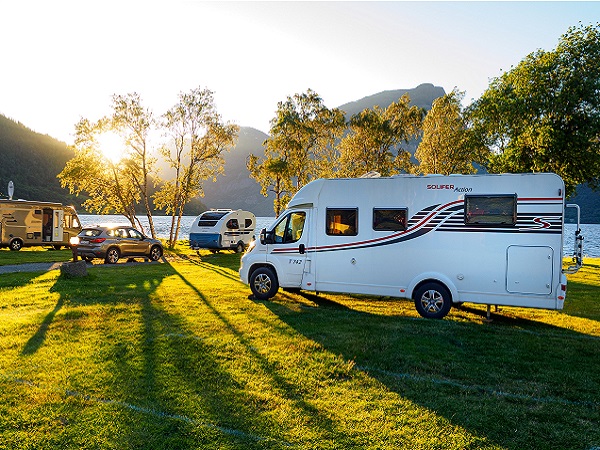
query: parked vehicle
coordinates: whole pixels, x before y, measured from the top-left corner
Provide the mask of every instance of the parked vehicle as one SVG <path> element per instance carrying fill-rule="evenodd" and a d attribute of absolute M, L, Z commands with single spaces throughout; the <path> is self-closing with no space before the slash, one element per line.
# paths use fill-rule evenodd
<path fill-rule="evenodd" d="M 117 224 L 115 225 L 101 225 L 84 228 L 77 237 L 78 241 L 75 245 L 75 251 L 78 256 L 87 261 L 91 261 L 95 258 L 101 258 L 105 260 L 105 263 L 114 264 L 121 258 L 128 258 L 143 257 L 148 260 L 157 261 L 163 256 L 163 248 L 160 241 L 146 236 L 131 226 Z"/>
<path fill-rule="evenodd" d="M 256 223 L 256 219 L 254 214 L 250 212 L 241 210 L 221 209 L 211 209 L 198 216 L 190 228 L 189 240 L 191 248 L 197 250 L 202 248 L 217 251 L 223 249 L 231 249 L 241 254 L 253 239 Z"/>
<path fill-rule="evenodd" d="M 452 305 L 467 302 L 483 304 L 492 305 L 503 305 L 552 309 L 563 309 L 567 280 L 562 267 L 563 257 L 565 192 L 563 180 L 555 174 L 528 174 L 419 176 L 315 180 L 299 190 L 289 203 L 288 208 L 268 230 L 262 229 L 258 242 L 241 258 L 240 279 L 249 285 L 256 299 L 272 298 L 280 287 L 322 292 L 332 292 L 413 298 L 417 310 L 423 317 L 442 318 L 448 313 Z M 568 271 L 575 272 L 582 264 L 582 237 L 578 231 L 575 238 L 574 264 Z"/>
<path fill-rule="evenodd" d="M 0 204 L 0 246 L 10 248 L 10 250 L 17 251 L 26 246 L 52 246 L 58 249 L 70 245 L 70 238 L 76 236 L 82 229 L 75 209 L 71 206 L 64 206 L 59 203 L 1 199 Z"/>

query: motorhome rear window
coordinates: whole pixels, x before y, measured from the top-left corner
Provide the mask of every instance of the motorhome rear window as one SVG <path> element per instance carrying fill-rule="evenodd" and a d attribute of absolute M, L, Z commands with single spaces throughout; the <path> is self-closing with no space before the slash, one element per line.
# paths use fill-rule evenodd
<path fill-rule="evenodd" d="M 465 213 L 464 219 L 466 224 L 470 225 L 489 226 L 515 226 L 517 217 L 517 196 L 513 194 L 505 195 L 484 195 L 486 196 L 473 195 L 465 196 L 465 205 L 464 209 Z"/>
<path fill-rule="evenodd" d="M 337 235 L 356 236 L 358 233 L 358 208 L 326 208 L 326 235 Z"/>
<path fill-rule="evenodd" d="M 373 229 L 377 231 L 402 231 L 406 229 L 407 215 L 407 208 L 373 208 Z"/>

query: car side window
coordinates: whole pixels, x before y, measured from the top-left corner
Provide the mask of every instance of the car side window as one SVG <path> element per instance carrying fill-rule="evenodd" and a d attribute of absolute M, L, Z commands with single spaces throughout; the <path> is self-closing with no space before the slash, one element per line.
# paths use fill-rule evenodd
<path fill-rule="evenodd" d="M 141 240 L 143 237 L 143 235 L 137 230 L 133 229 L 129 229 L 129 236 L 132 238 Z"/>

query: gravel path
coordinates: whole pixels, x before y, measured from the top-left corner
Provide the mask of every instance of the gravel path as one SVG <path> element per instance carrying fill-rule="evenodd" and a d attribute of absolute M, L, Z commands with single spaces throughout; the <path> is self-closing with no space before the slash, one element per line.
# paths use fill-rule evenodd
<path fill-rule="evenodd" d="M 32 272 L 54 270 L 58 270 L 64 262 L 52 262 L 48 263 L 30 263 L 14 265 L 10 265 L 0 266 L 0 274 L 8 273 L 23 272 Z"/>

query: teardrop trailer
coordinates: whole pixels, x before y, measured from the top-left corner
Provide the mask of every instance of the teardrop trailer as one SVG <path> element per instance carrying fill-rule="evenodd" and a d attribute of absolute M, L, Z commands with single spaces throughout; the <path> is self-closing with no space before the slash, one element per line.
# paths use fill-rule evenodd
<path fill-rule="evenodd" d="M 208 249 L 214 252 L 224 249 L 234 250 L 240 254 L 248 246 L 253 238 L 256 224 L 256 219 L 254 214 L 250 212 L 241 210 L 221 209 L 211 209 L 198 216 L 190 228 L 189 239 L 190 247 L 195 250 L 202 248 Z"/>
<path fill-rule="evenodd" d="M 582 266 L 583 238 L 579 232 L 579 209 L 577 205 L 565 205 L 564 183 L 559 176 L 549 173 L 526 174 L 423 176 L 400 175 L 395 177 L 315 180 L 299 190 L 290 202 L 287 209 L 270 228 L 261 230 L 260 238 L 242 257 L 240 277 L 251 289 L 257 299 L 269 299 L 277 293 L 279 287 L 314 291 L 412 298 L 420 315 L 429 318 L 443 318 L 454 304 L 469 302 L 489 305 L 496 305 L 556 309 L 562 309 L 565 301 L 567 280 L 565 274 L 577 271 Z M 573 265 L 563 271 L 564 220 L 566 206 L 578 212 Z"/>

